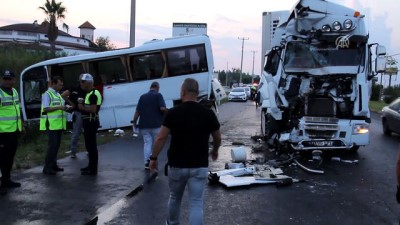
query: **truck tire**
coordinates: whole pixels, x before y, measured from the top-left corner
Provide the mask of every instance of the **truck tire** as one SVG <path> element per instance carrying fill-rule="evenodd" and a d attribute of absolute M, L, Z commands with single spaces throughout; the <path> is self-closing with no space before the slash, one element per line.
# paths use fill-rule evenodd
<path fill-rule="evenodd" d="M 352 153 L 357 153 L 359 148 L 361 147 L 359 146 L 355 146 L 357 145 L 353 146 L 354 147 L 350 148 L 349 152 Z"/>
<path fill-rule="evenodd" d="M 384 135 L 390 136 L 392 132 L 391 131 L 389 127 L 386 119 L 383 119 L 382 122 L 382 127 Z"/>

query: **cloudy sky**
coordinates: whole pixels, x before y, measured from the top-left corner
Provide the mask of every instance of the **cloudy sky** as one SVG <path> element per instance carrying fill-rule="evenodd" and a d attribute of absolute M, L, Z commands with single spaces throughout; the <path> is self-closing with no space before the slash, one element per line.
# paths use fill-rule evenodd
<path fill-rule="evenodd" d="M 249 0 L 245 1 L 229 0 L 136 0 L 136 45 L 155 38 L 163 38 L 172 36 L 172 23 L 177 22 L 207 23 L 208 33 L 211 39 L 214 54 L 215 70 L 223 70 L 235 68 L 240 68 L 241 48 L 242 41 L 238 37 L 250 38 L 244 42 L 243 72 L 252 73 L 253 65 L 253 53 L 254 51 L 254 68 L 255 74 L 259 74 L 261 65 L 261 17 L 263 11 L 290 10 L 297 0 Z M 130 0 L 107 1 L 103 0 L 62 0 L 63 4 L 68 10 L 64 22 L 70 26 L 70 35 L 79 36 L 78 26 L 87 20 L 96 27 L 95 36 L 108 36 L 113 44 L 119 47 L 127 47 L 129 43 Z M 378 42 L 386 46 L 389 55 L 400 53 L 400 27 L 398 23 L 400 19 L 400 13 L 396 11 L 400 8 L 400 0 L 395 0 L 330 0 L 356 9 L 366 16 L 372 42 Z M 38 7 L 44 5 L 45 0 L 0 0 L 0 26 L 18 23 L 31 23 L 35 20 L 43 21 L 44 15 Z M 400 60 L 399 54 L 395 59 Z"/>

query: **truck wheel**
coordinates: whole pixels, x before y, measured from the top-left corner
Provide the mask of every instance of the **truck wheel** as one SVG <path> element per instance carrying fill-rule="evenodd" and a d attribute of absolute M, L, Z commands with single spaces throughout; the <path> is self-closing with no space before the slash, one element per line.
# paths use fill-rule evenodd
<path fill-rule="evenodd" d="M 359 148 L 360 148 L 360 146 L 356 146 L 356 145 L 352 147 L 349 151 L 351 153 L 357 153 Z"/>
<path fill-rule="evenodd" d="M 382 121 L 382 125 L 383 133 L 388 136 L 392 135 L 391 134 L 391 130 L 390 130 L 388 125 L 386 119 L 383 119 Z"/>

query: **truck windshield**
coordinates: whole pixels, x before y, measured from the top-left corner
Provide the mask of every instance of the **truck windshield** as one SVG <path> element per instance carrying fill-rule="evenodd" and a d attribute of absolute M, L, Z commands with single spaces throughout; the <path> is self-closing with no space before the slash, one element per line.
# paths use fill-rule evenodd
<path fill-rule="evenodd" d="M 287 45 L 284 63 L 285 67 L 300 68 L 316 68 L 338 66 L 359 66 L 362 61 L 364 57 L 364 45 L 360 46 L 355 43 L 349 43 L 349 45 L 343 48 L 336 48 L 335 43 L 329 44 L 318 44 L 318 45 L 301 42 L 289 42 Z"/>

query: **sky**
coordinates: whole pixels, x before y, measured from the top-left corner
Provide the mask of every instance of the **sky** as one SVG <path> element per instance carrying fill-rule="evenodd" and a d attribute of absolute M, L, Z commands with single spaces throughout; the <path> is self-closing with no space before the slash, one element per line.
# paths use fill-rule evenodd
<path fill-rule="evenodd" d="M 136 0 L 136 46 L 148 40 L 172 37 L 172 26 L 173 22 L 207 23 L 207 33 L 210 37 L 214 56 L 215 70 L 230 70 L 234 68 L 240 68 L 242 44 L 241 38 L 245 38 L 243 54 L 243 72 L 252 74 L 254 67 L 254 74 L 260 74 L 261 62 L 261 25 L 262 13 L 266 11 L 291 10 L 297 0 L 249 0 L 245 1 L 231 0 Z M 113 44 L 120 48 L 129 47 L 130 12 L 131 0 L 117 0 L 113 1 L 99 0 L 62 0 L 63 4 L 67 9 L 66 17 L 64 22 L 70 26 L 69 35 L 79 36 L 78 26 L 88 21 L 97 28 L 94 34 L 95 38 L 100 36 L 108 37 Z M 366 16 L 371 42 L 377 42 L 385 46 L 389 55 L 400 53 L 400 27 L 398 23 L 400 19 L 400 0 L 329 0 L 356 9 Z M 34 20 L 43 21 L 45 17 L 42 11 L 37 8 L 44 5 L 45 0 L 0 0 L 0 26 L 18 23 L 33 23 Z M 400 78 L 392 78 L 392 82 L 400 82 Z M 395 55 L 395 59 L 400 61 L 400 55 Z M 384 83 L 388 81 L 384 79 Z"/>

